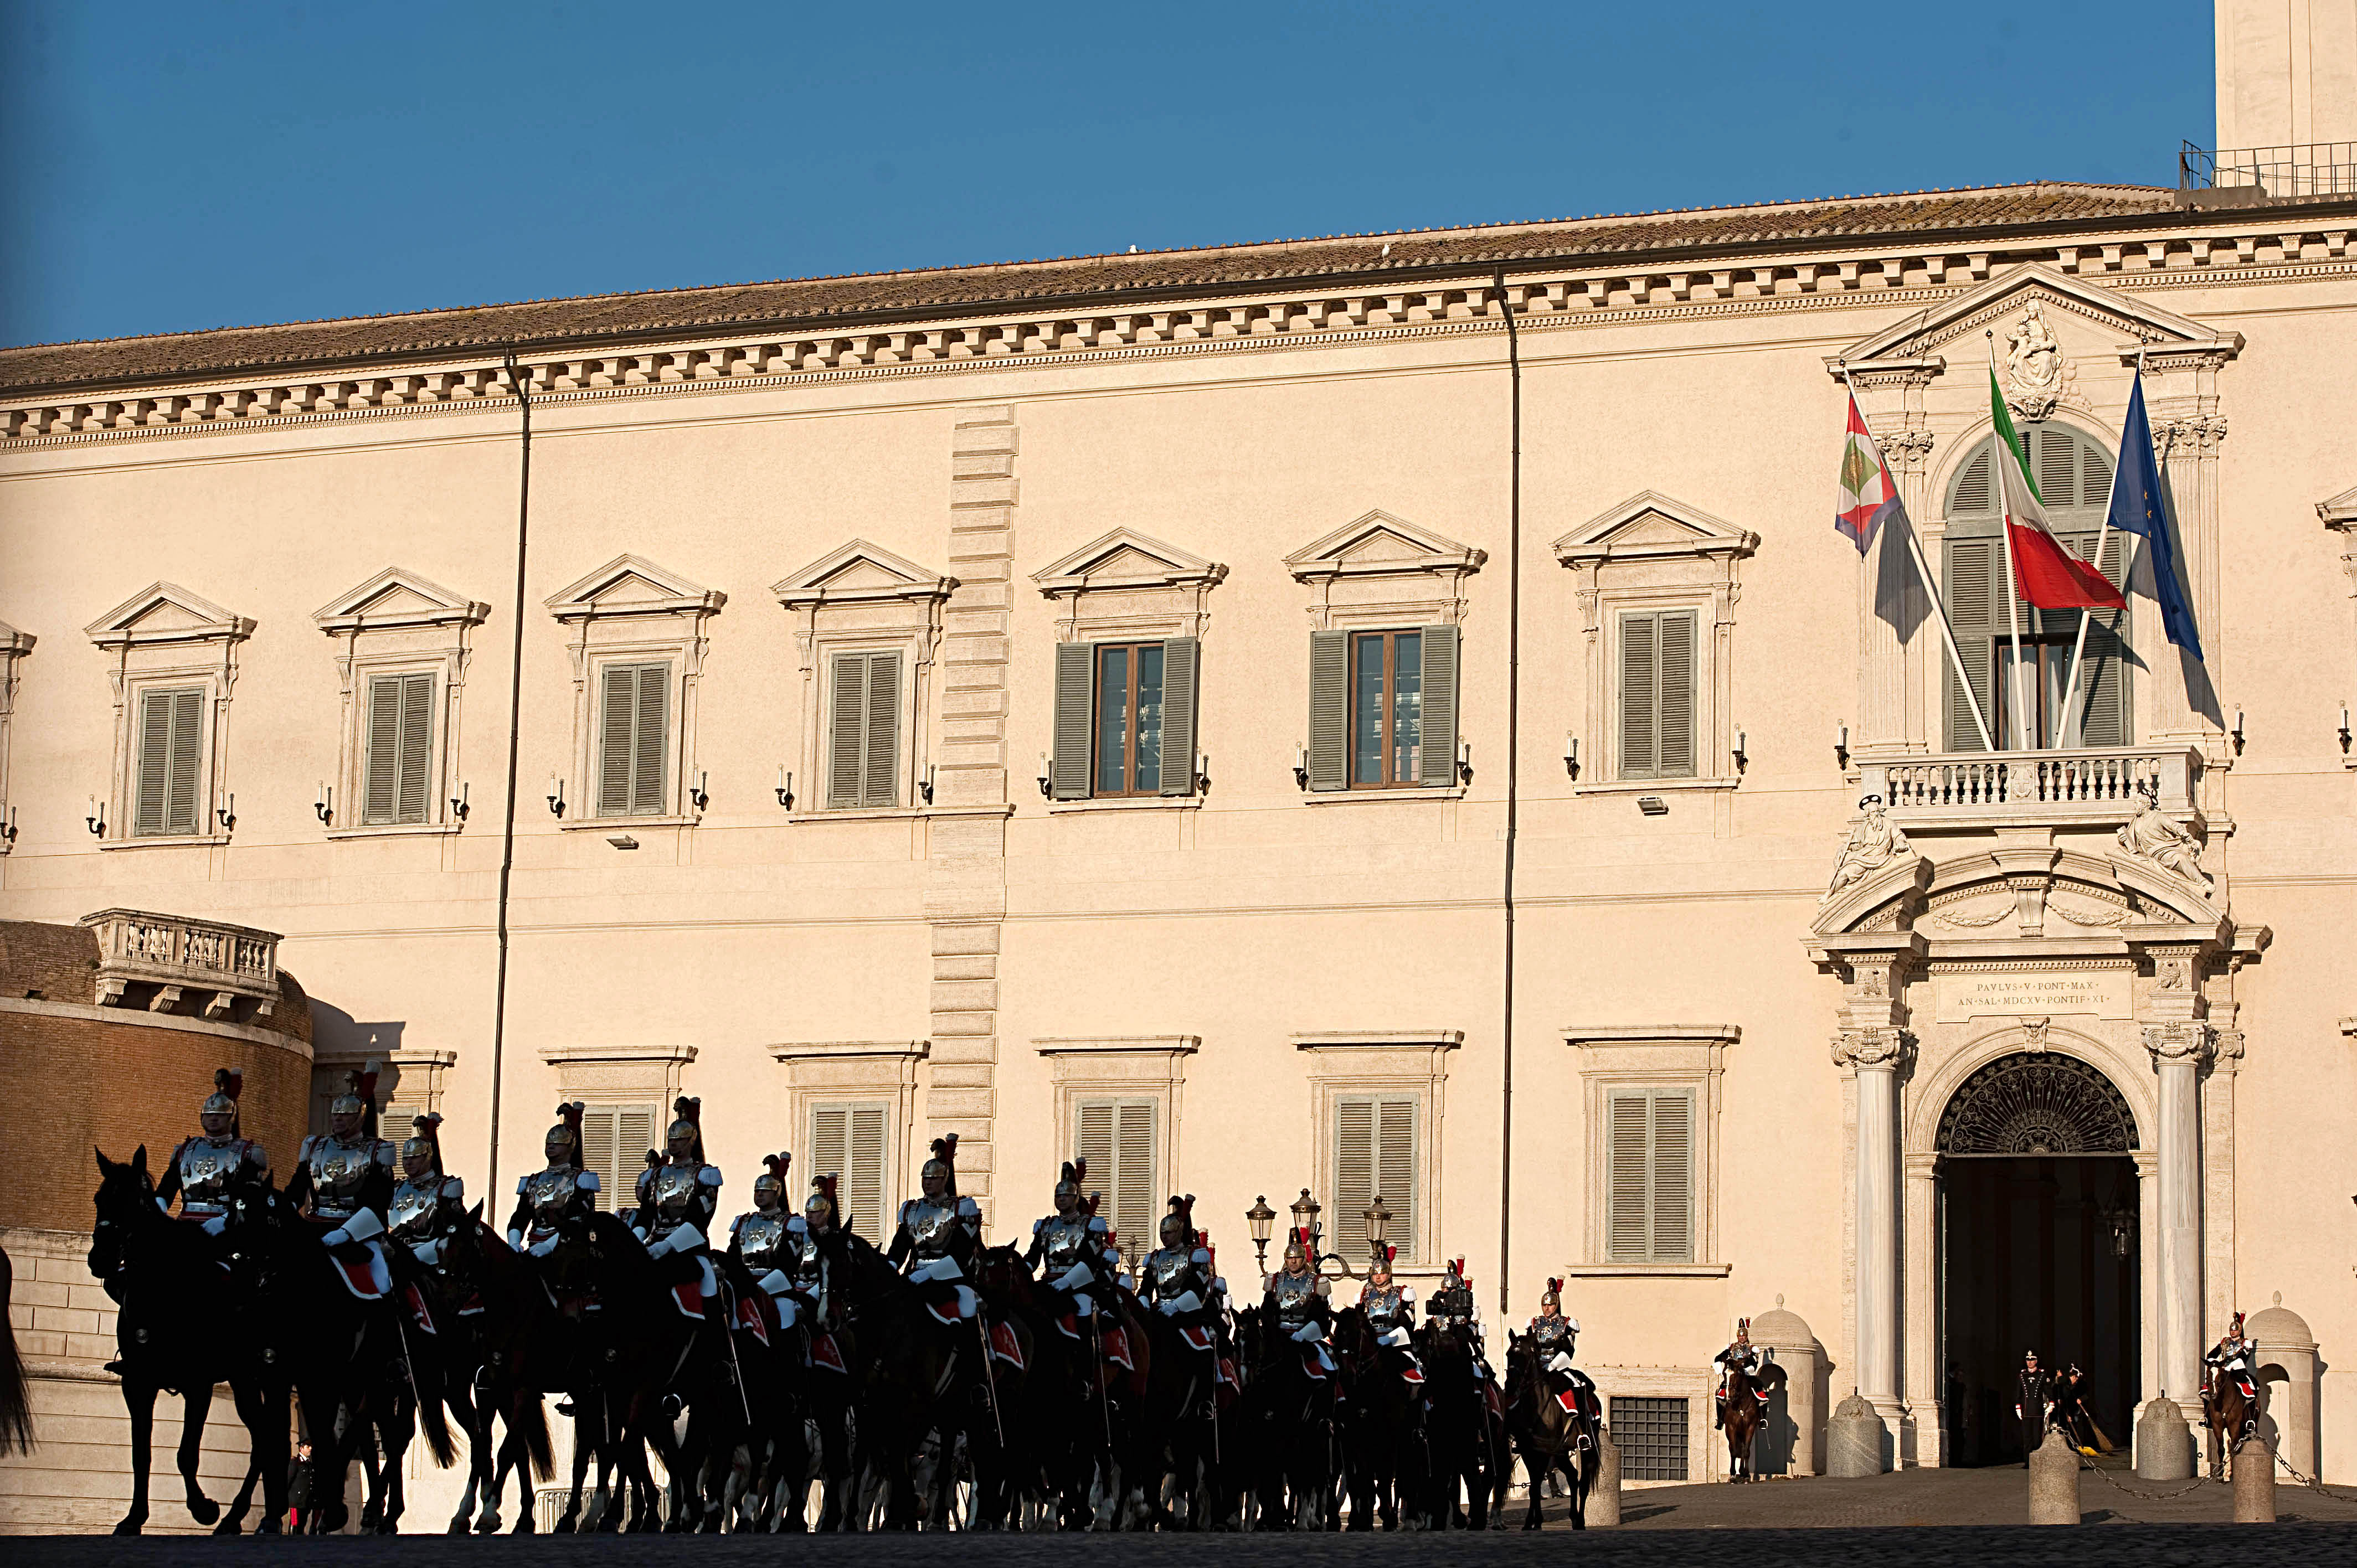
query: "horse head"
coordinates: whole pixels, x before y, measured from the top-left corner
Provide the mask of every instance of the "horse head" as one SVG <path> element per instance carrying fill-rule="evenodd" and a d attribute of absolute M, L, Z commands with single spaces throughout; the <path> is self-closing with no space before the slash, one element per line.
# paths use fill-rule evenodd
<path fill-rule="evenodd" d="M 95 1218 L 87 1265 L 95 1278 L 106 1279 L 120 1272 L 127 1264 L 129 1249 L 140 1234 L 152 1229 L 152 1221 L 164 1217 L 155 1204 L 155 1183 L 148 1170 L 145 1146 L 141 1144 L 129 1162 L 112 1162 L 101 1150 L 93 1150 L 102 1180 L 94 1197 Z"/>

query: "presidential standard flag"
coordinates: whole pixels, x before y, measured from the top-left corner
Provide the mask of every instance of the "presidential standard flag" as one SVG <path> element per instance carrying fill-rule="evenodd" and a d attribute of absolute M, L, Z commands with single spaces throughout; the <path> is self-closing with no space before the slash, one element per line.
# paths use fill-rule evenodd
<path fill-rule="evenodd" d="M 2108 519 L 2109 526 L 2144 537 L 2150 552 L 2153 585 L 2169 642 L 2201 658 L 2194 618 L 2184 596 L 2172 534 L 2164 507 L 2160 479 L 2139 378 L 2135 385 L 2126 420 Z"/>
<path fill-rule="evenodd" d="M 1886 462 L 1864 421 L 1853 392 L 1848 401 L 1846 435 L 1839 475 L 1835 528 L 1852 540 L 1861 555 L 1867 553 L 1878 526 L 1895 513 L 1904 521 L 1903 505 Z"/>
<path fill-rule="evenodd" d="M 2001 479 L 2007 535 L 2018 596 L 2042 609 L 2108 607 L 2126 608 L 2125 598 L 2096 568 L 2063 545 L 2051 531 L 2021 440 L 2016 431 L 1992 369 L 1990 375 L 1993 422 L 2000 440 L 1995 462 Z"/>

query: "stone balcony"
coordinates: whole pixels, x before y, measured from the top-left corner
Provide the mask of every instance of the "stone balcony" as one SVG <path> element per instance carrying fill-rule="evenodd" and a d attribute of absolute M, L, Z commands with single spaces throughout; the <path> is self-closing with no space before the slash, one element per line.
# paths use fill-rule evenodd
<path fill-rule="evenodd" d="M 281 993 L 275 964 L 276 933 L 221 923 L 152 912 L 116 908 L 87 915 L 77 923 L 92 930 L 100 946 L 94 1002 L 102 1007 L 141 1004 L 157 1013 L 189 1011 L 218 1022 L 254 1023 L 268 1018 Z"/>
<path fill-rule="evenodd" d="M 1862 793 L 1880 794 L 1894 821 L 1909 827 L 2115 827 L 2137 814 L 2140 791 L 2148 785 L 2157 790 L 2158 810 L 2184 823 L 2200 820 L 2197 789 L 2203 763 L 2198 750 L 2179 745 L 2124 748 L 1958 753 L 1858 760 Z"/>

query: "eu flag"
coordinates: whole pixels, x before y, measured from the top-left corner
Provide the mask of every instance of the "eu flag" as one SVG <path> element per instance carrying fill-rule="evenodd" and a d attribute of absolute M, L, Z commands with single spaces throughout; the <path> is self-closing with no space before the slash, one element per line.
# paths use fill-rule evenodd
<path fill-rule="evenodd" d="M 2133 389 L 2124 430 L 2109 516 L 2109 526 L 2146 538 L 2150 553 L 2154 585 L 2168 641 L 2202 658 L 2194 618 L 2186 598 L 2173 534 L 2169 524 L 2139 376 Z"/>

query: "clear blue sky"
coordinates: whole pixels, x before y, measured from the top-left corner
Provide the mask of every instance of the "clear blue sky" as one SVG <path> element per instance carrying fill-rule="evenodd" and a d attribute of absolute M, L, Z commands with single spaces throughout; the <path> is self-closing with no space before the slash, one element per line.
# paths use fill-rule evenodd
<path fill-rule="evenodd" d="M 0 342 L 14 344 L 601 292 L 1106 251 L 2047 178 L 2174 184 L 2178 144 L 2212 135 L 2212 6 L 2169 0 L 2125 10 L 2069 1 L 1921 11 L 1890 4 L 1312 4 L 711 5 L 534 1 L 316 5 L 0 0 Z"/>

